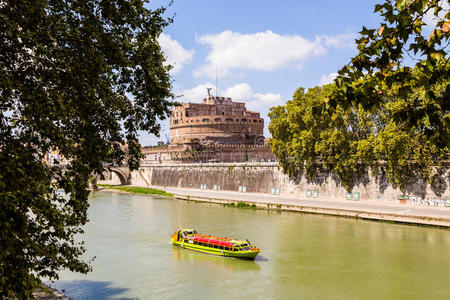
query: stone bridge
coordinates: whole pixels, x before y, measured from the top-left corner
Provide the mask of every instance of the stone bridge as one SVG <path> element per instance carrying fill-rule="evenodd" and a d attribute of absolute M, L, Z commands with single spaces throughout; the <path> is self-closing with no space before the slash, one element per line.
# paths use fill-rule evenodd
<path fill-rule="evenodd" d="M 105 180 L 107 181 L 112 179 L 112 174 L 114 173 L 119 178 L 121 186 L 122 185 L 129 185 L 132 183 L 131 180 L 131 173 L 128 167 L 129 166 L 114 166 L 107 168 L 107 170 L 102 174 L 105 176 Z"/>

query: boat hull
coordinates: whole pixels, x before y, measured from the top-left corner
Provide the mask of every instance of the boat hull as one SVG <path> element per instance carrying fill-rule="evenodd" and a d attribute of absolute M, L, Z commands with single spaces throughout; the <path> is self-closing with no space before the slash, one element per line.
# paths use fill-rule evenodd
<path fill-rule="evenodd" d="M 260 251 L 259 250 L 239 251 L 230 251 L 202 246 L 184 242 L 177 241 L 173 241 L 173 245 L 183 248 L 196 251 L 213 255 L 221 256 L 226 257 L 231 257 L 245 259 L 253 260 L 257 256 Z"/>

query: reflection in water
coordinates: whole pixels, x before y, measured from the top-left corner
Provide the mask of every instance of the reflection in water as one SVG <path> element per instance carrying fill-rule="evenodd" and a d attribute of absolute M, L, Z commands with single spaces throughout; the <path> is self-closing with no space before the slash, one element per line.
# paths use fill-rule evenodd
<path fill-rule="evenodd" d="M 67 271 L 61 272 L 61 280 L 53 284 L 60 289 L 65 289 L 68 296 L 74 299 L 174 299 L 214 299 L 218 298 L 297 299 L 321 298 L 326 299 L 446 299 L 450 293 L 450 286 L 447 281 L 450 264 L 450 230 L 392 224 L 296 213 L 259 210 L 244 210 L 216 205 L 145 196 L 98 192 L 91 197 L 89 212 L 90 221 L 86 227 L 84 237 L 87 249 L 86 259 L 97 256 L 93 264 L 94 271 L 87 275 L 74 274 Z M 190 228 L 220 236 L 227 236 L 248 239 L 263 251 L 254 261 L 250 261 L 209 255 L 175 247 L 169 243 L 171 233 L 181 227 Z"/>

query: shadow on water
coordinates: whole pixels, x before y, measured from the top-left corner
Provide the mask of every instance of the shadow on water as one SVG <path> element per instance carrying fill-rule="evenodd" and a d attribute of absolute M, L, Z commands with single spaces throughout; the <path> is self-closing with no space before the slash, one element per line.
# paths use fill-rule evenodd
<path fill-rule="evenodd" d="M 270 260 L 265 257 L 260 255 L 259 255 L 255 257 L 254 261 L 261 261 L 265 262 Z"/>
<path fill-rule="evenodd" d="M 57 289 L 73 300 L 84 299 L 89 300 L 87 299 L 103 300 L 110 299 L 114 296 L 114 299 L 126 300 L 137 299 L 135 298 L 120 297 L 120 295 L 129 290 L 128 288 L 113 287 L 111 282 L 102 281 L 80 280 L 74 280 L 66 281 L 63 280 L 52 283 L 50 282 L 45 283 L 53 288 Z"/>

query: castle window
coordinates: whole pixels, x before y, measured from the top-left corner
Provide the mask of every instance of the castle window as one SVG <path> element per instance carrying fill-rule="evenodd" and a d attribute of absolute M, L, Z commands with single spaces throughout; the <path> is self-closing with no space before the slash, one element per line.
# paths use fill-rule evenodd
<path fill-rule="evenodd" d="M 224 112 L 222 112 L 222 115 L 224 115 Z"/>
<path fill-rule="evenodd" d="M 263 121 L 259 120 L 259 124 L 260 123 Z"/>
<path fill-rule="evenodd" d="M 225 122 L 233 122 L 233 119 L 231 118 L 227 118 L 226 117 Z"/>
<path fill-rule="evenodd" d="M 187 110 L 185 113 L 186 118 L 187 117 L 189 116 L 189 112 Z"/>
<path fill-rule="evenodd" d="M 173 120 L 173 124 L 178 124 L 178 120 Z"/>
<path fill-rule="evenodd" d="M 221 122 L 221 118 L 216 118 L 215 117 L 214 122 Z"/>
<path fill-rule="evenodd" d="M 241 119 L 242 122 L 246 122 L 247 120 L 244 118 Z"/>
<path fill-rule="evenodd" d="M 253 120 L 254 123 L 258 123 L 257 122 L 256 118 L 255 120 Z"/>
<path fill-rule="evenodd" d="M 203 123 L 207 123 L 211 121 L 209 120 L 211 119 L 206 118 L 202 119 L 202 121 Z"/>
<path fill-rule="evenodd" d="M 239 119 L 236 119 L 236 122 L 239 122 Z"/>

